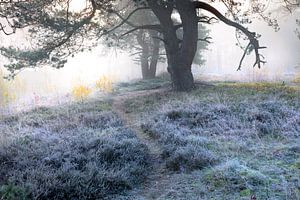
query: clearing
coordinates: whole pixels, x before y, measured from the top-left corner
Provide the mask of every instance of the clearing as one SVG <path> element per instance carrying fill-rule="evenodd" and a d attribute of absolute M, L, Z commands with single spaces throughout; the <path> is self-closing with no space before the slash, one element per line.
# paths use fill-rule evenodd
<path fill-rule="evenodd" d="M 300 86 L 289 86 L 273 83 L 220 83 L 198 84 L 197 89 L 189 93 L 179 93 L 171 91 L 169 86 L 163 81 L 154 80 L 152 84 L 141 82 L 119 86 L 118 92 L 109 95 L 103 100 L 91 100 L 50 108 L 42 107 L 34 110 L 3 118 L 0 123 L 0 199 L 10 200 L 27 199 L 145 199 L 173 200 L 178 199 L 226 199 L 289 199 L 295 200 L 300 199 Z"/>

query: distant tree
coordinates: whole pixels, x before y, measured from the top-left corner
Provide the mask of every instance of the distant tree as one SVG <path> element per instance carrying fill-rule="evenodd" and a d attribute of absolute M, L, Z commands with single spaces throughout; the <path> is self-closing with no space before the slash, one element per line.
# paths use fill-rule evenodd
<path fill-rule="evenodd" d="M 298 27 L 296 30 L 296 34 L 297 33 L 299 40 L 300 38 L 300 31 Z M 300 19 L 297 19 L 296 22 L 299 27 L 300 27 Z"/>
<path fill-rule="evenodd" d="M 121 27 L 113 31 L 106 35 L 107 39 L 106 43 L 110 46 L 118 47 L 129 52 L 135 61 L 141 66 L 142 78 L 145 79 L 150 79 L 155 78 L 157 67 L 158 62 L 164 60 L 162 56 L 162 42 L 158 39 L 162 36 L 158 31 L 142 29 L 135 32 L 131 34 L 126 35 L 123 37 L 118 37 L 125 32 L 131 30 L 132 26 L 126 24 Z M 152 12 L 146 11 L 141 11 L 136 13 L 131 18 L 129 24 L 138 24 L 142 25 L 152 23 L 158 20 L 155 17 Z M 117 12 L 114 14 L 119 15 Z"/>
<path fill-rule="evenodd" d="M 79 11 L 74 11 L 70 10 L 70 0 L 47 0 L 43 1 L 37 0 L 8 0 L 0 2 L 0 12 L 1 16 L 8 20 L 11 29 L 28 27 L 34 39 L 33 48 L 28 50 L 20 50 L 12 48 L 1 48 L 3 54 L 12 60 L 12 64 L 6 66 L 13 76 L 14 74 L 25 67 L 34 67 L 46 64 L 50 64 L 55 67 L 59 68 L 64 66 L 68 57 L 79 51 L 91 48 L 97 44 L 100 37 L 125 24 L 129 25 L 133 28 L 120 36 L 124 36 L 133 33 L 139 30 L 151 30 L 159 32 L 162 36 L 158 39 L 164 43 L 166 55 L 168 63 L 168 72 L 170 73 L 174 89 L 184 91 L 191 90 L 194 86 L 194 81 L 191 68 L 197 49 L 198 37 L 198 23 L 210 23 L 212 18 L 216 18 L 228 25 L 233 27 L 238 30 L 249 43 L 244 48 L 244 54 L 241 59 L 238 69 L 242 67 L 243 61 L 246 55 L 253 51 L 256 57 L 254 65 L 260 68 L 263 61 L 260 52 L 263 47 L 260 46 L 258 40 L 259 35 L 250 31 L 241 24 L 251 23 L 252 18 L 257 18 L 267 21 L 269 26 L 278 27 L 276 19 L 272 19 L 265 11 L 270 3 L 269 2 L 237 0 L 227 0 L 215 1 L 209 0 L 205 2 L 188 0 L 126 0 L 122 1 L 110 0 L 86 0 L 86 8 Z M 130 23 L 130 19 L 136 12 L 142 10 L 150 10 L 156 16 L 158 23 L 144 24 L 134 24 Z M 284 6 L 292 12 L 294 8 L 299 7 L 298 0 L 285 0 L 278 6 Z M 227 8 L 227 13 L 223 14 L 216 9 L 213 2 L 219 2 Z M 180 16 L 180 21 L 178 24 L 173 18 L 174 13 Z M 199 10 L 212 14 L 214 17 L 199 14 Z M 129 14 L 125 17 L 121 14 L 124 7 Z M 177 32 L 183 30 L 183 37 L 179 38 Z M 247 9 L 243 6 L 248 3 Z M 2 26 L 1 31 L 6 30 Z M 135 5 L 129 7 L 126 5 Z"/>
<path fill-rule="evenodd" d="M 156 74 L 157 66 L 160 56 L 160 40 L 156 38 L 160 37 L 159 36 L 159 32 L 151 30 L 139 30 L 137 33 L 136 38 L 137 42 L 141 48 L 140 50 L 141 50 L 139 54 L 139 59 L 138 59 L 141 64 L 142 73 L 143 79 L 150 79 L 155 78 Z"/>

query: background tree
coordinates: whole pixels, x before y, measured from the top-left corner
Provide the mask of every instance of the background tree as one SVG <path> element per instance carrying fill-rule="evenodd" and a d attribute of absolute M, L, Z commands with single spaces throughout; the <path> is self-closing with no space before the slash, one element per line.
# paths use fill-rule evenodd
<path fill-rule="evenodd" d="M 256 57 L 254 65 L 260 68 L 263 61 L 260 52 L 263 47 L 260 46 L 258 40 L 259 35 L 250 31 L 241 24 L 250 23 L 253 16 L 267 21 L 269 25 L 277 27 L 277 21 L 264 13 L 268 4 L 257 1 L 251 1 L 249 9 L 245 10 L 243 6 L 247 1 L 240 0 L 240 1 L 225 0 L 219 1 L 227 7 L 227 13 L 222 14 L 213 6 L 215 1 L 206 1 L 208 2 L 185 0 L 137 0 L 133 1 L 93 0 L 86 0 L 86 8 L 76 12 L 70 10 L 70 1 L 56 0 L 39 1 L 35 0 L 25 1 L 10 0 L 1 3 L 0 13 L 7 18 L 13 20 L 13 27 L 21 27 L 30 26 L 29 29 L 35 42 L 33 49 L 27 50 L 18 50 L 11 48 L 2 48 L 2 53 L 12 60 L 12 64 L 6 66 L 12 74 L 26 67 L 35 67 L 44 64 L 49 64 L 58 68 L 64 65 L 68 56 L 70 56 L 79 51 L 87 49 L 97 45 L 100 37 L 126 24 L 133 28 L 120 36 L 122 37 L 140 30 L 152 30 L 160 33 L 162 37 L 158 38 L 164 43 L 168 66 L 168 70 L 171 75 L 172 82 L 175 89 L 185 91 L 194 88 L 194 82 L 191 68 L 197 49 L 198 39 L 198 24 L 203 23 L 210 24 L 212 16 L 199 15 L 200 11 L 206 11 L 226 24 L 233 27 L 241 32 L 249 42 L 244 49 L 244 54 L 241 59 L 238 70 L 240 69 L 245 56 L 249 52 L 253 51 Z M 144 24 L 131 24 L 130 19 L 138 10 L 150 10 L 156 16 L 158 23 Z M 298 0 L 294 2 L 284 0 L 283 5 L 292 12 L 292 8 L 298 6 Z M 123 18 L 121 11 L 125 6 L 129 14 Z M 174 13 L 180 16 L 179 23 L 173 20 Z M 182 38 L 179 38 L 177 32 L 182 29 Z M 135 5 L 130 8 L 127 7 L 128 4 Z M 119 22 L 116 26 L 113 25 Z"/>
<path fill-rule="evenodd" d="M 296 31 L 296 32 L 298 36 L 299 40 L 300 38 L 300 31 L 298 27 Z M 299 27 L 300 27 L 300 19 L 297 19 L 296 22 Z"/>
<path fill-rule="evenodd" d="M 154 30 L 144 30 L 142 29 L 135 32 L 127 35 L 123 37 L 118 36 L 131 29 L 131 25 L 125 24 L 124 25 L 110 32 L 110 34 L 106 34 L 106 44 L 109 46 L 113 46 L 129 52 L 132 58 L 141 66 L 142 78 L 145 79 L 150 79 L 155 78 L 157 67 L 158 61 L 164 61 L 162 49 L 162 44 L 159 39 L 160 33 Z M 134 16 L 133 15 L 128 23 L 133 24 L 137 24 L 144 25 L 153 22 L 157 21 L 156 17 L 150 11 L 142 11 L 136 12 Z M 120 13 L 115 12 L 116 16 Z"/>

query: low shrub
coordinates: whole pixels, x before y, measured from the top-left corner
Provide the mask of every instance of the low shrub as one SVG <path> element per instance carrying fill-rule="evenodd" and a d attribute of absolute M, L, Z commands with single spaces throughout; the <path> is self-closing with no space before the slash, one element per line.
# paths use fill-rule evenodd
<path fill-rule="evenodd" d="M 147 147 L 138 140 L 133 133 L 127 130 L 110 130 L 111 133 L 90 135 L 84 134 L 69 136 L 64 136 L 56 134 L 40 136 L 42 135 L 21 137 L 15 140 L 11 143 L 1 147 L 0 152 L 0 174 L 6 175 L 0 179 L 0 184 L 5 185 L 14 185 L 18 190 L 11 190 L 10 196 L 21 191 L 29 191 L 28 197 L 31 199 L 99 199 L 111 194 L 115 194 L 131 188 L 144 180 L 147 174 L 149 155 Z M 9 199 L 6 194 L 3 199 Z"/>
<path fill-rule="evenodd" d="M 14 185 L 3 185 L 0 189 L 0 199 L 3 200 L 29 200 L 28 195 L 29 195 L 27 191 L 22 188 L 19 187 Z"/>
<path fill-rule="evenodd" d="M 184 129 L 179 127 L 175 125 L 162 122 L 157 122 L 154 126 L 144 125 L 142 127 L 150 136 L 157 140 L 162 146 L 162 155 L 166 162 L 166 167 L 174 171 L 191 171 L 197 169 L 202 169 L 209 166 L 215 164 L 218 159 L 207 147 L 210 142 L 207 138 L 193 135 L 189 129 Z"/>
<path fill-rule="evenodd" d="M 211 190 L 221 189 L 225 192 L 232 192 L 245 193 L 246 191 L 250 191 L 254 192 L 259 188 L 263 188 L 267 185 L 270 180 L 271 179 L 260 172 L 252 169 L 242 164 L 237 160 L 231 160 L 218 166 L 216 166 L 210 170 L 204 175 L 204 179 L 207 184 Z"/>
<path fill-rule="evenodd" d="M 167 159 L 166 162 L 166 166 L 170 169 L 174 171 L 191 171 L 195 169 L 202 169 L 206 167 L 210 166 L 215 163 L 217 159 L 215 155 L 213 153 L 206 149 L 202 147 L 197 145 L 189 144 L 189 145 L 178 148 L 174 150 Z"/>
<path fill-rule="evenodd" d="M 124 127 L 122 121 L 113 113 L 100 103 L 93 103 L 92 106 L 83 104 L 69 107 L 53 108 L 41 108 L 6 118 L 0 122 L 0 127 L 4 132 L 0 142 L 0 188 L 0 199 L 8 200 L 31 199 L 43 200 L 48 199 L 58 200 L 63 199 L 72 199 L 76 200 L 109 198 L 110 195 L 116 195 L 134 187 L 145 179 L 149 170 L 149 152 L 146 146 L 140 142 L 134 133 Z"/>
<path fill-rule="evenodd" d="M 295 108 L 290 107 L 282 101 L 266 100 L 258 103 L 253 101 L 245 102 L 237 102 L 234 104 L 210 103 L 198 102 L 194 100 L 188 103 L 176 104 L 169 104 L 164 106 L 157 111 L 151 119 L 144 123 L 142 127 L 146 133 L 163 145 L 163 156 L 167 162 L 167 167 L 177 171 L 199 169 L 212 165 L 218 160 L 213 151 L 215 150 L 219 152 L 221 147 L 217 147 L 216 144 L 206 144 L 210 143 L 208 138 L 212 136 L 242 137 L 247 138 L 266 137 L 279 138 L 299 136 L 300 131 L 300 112 Z"/>

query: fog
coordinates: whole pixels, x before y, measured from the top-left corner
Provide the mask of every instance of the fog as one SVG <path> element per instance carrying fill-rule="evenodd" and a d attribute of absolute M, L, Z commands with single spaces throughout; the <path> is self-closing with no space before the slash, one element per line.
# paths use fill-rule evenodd
<path fill-rule="evenodd" d="M 221 23 L 216 24 L 211 29 L 211 34 L 213 43 L 209 47 L 209 51 L 207 51 L 206 56 L 207 63 L 199 70 L 197 70 L 201 75 L 210 74 L 218 76 L 221 79 L 234 79 L 242 81 L 260 81 L 265 80 L 270 81 L 287 80 L 292 79 L 297 70 L 296 67 L 299 66 L 300 60 L 300 41 L 295 33 L 295 17 L 300 15 L 298 11 L 294 16 L 285 18 L 279 21 L 280 27 L 280 31 L 276 32 L 264 22 L 256 22 L 250 25 L 248 29 L 262 35 L 259 40 L 261 46 L 265 46 L 268 48 L 261 51 L 267 62 L 260 70 L 252 67 L 255 59 L 253 55 L 247 56 L 243 65 L 241 71 L 237 71 L 238 64 L 244 52 L 239 47 L 235 45 L 237 42 L 234 29 Z"/>
<path fill-rule="evenodd" d="M 276 32 L 264 22 L 255 22 L 248 27 L 261 35 L 260 42 L 262 46 L 268 47 L 262 52 L 267 62 L 260 70 L 252 67 L 254 60 L 254 55 L 247 56 L 244 63 L 241 71 L 236 71 L 243 52 L 236 44 L 235 29 L 220 23 L 215 24 L 208 27 L 211 31 L 212 42 L 205 54 L 206 63 L 202 66 L 193 66 L 193 72 L 196 79 L 207 80 L 228 80 L 251 81 L 273 81 L 292 80 L 297 72 L 296 66 L 299 66 L 300 60 L 300 42 L 295 33 L 295 18 L 300 15 L 298 11 L 291 17 L 287 17 L 280 21 L 280 31 Z M 11 81 L 7 83 L 10 87 L 10 92 L 17 94 L 13 104 L 31 104 L 37 96 L 41 97 L 46 96 L 55 96 L 57 104 L 62 100 L 61 96 L 68 96 L 75 85 L 85 85 L 91 88 L 101 76 L 108 76 L 114 83 L 121 82 L 125 82 L 141 78 L 141 70 L 138 64 L 134 62 L 130 54 L 113 48 L 109 49 L 102 45 L 100 45 L 90 52 L 83 52 L 69 59 L 65 67 L 60 70 L 47 67 L 32 69 L 27 69 L 19 73 L 15 81 Z M 16 43 L 18 47 L 30 46 L 30 41 L 26 40 L 26 33 L 23 31 L 18 31 L 16 35 L 8 36 L 1 35 L 0 39 L 2 46 L 8 46 Z M 160 63 L 158 67 L 158 73 L 166 72 L 166 63 Z M 8 62 L 1 56 L 1 65 Z M 1 68 L 5 73 L 5 68 Z M 22 89 L 16 89 L 21 86 Z"/>

